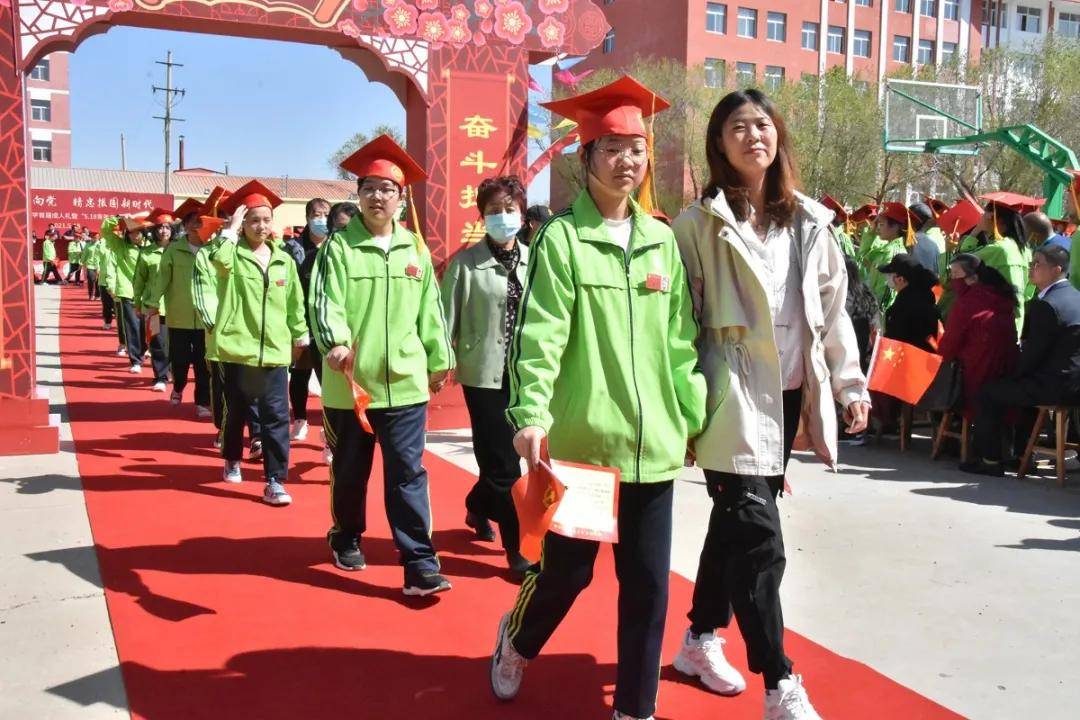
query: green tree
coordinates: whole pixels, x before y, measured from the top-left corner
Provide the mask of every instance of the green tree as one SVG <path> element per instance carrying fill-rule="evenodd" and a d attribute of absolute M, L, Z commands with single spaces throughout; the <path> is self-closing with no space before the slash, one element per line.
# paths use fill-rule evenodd
<path fill-rule="evenodd" d="M 384 124 L 374 127 L 370 136 L 362 132 L 357 133 L 341 145 L 328 159 L 328 164 L 334 171 L 339 179 L 351 179 L 352 175 L 340 167 L 341 162 L 372 139 L 376 138 L 383 134 L 388 135 L 400 145 L 404 146 L 404 140 L 401 133 L 396 127 Z"/>

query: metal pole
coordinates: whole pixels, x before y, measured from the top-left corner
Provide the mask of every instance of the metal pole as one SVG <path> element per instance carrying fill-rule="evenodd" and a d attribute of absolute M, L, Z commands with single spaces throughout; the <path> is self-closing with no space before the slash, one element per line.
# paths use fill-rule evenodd
<path fill-rule="evenodd" d="M 126 170 L 126 144 L 125 137 L 124 133 L 120 133 L 120 158 L 121 170 Z"/>
<path fill-rule="evenodd" d="M 183 96 L 186 92 L 182 89 L 174 89 L 172 83 L 172 68 L 184 65 L 172 62 L 172 53 L 169 49 L 166 61 L 157 61 L 155 63 L 166 66 L 166 87 L 153 86 L 153 92 L 161 91 L 165 93 L 165 109 L 164 116 L 154 116 L 163 121 L 164 149 L 164 194 L 171 194 L 171 125 L 173 121 L 183 122 L 183 118 L 174 118 L 172 112 L 175 95 Z"/>

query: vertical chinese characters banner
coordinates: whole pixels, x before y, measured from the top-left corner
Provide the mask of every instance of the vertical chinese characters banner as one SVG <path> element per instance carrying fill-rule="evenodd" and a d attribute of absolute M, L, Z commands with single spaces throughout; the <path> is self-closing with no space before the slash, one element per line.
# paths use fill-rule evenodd
<path fill-rule="evenodd" d="M 446 236 L 451 254 L 464 244 L 477 242 L 484 237 L 484 226 L 476 206 L 477 189 L 484 179 L 496 176 L 506 168 L 505 159 L 513 128 L 510 105 L 510 83 L 514 80 L 505 74 L 453 71 L 452 90 L 448 93 L 447 134 L 448 157 L 447 161 L 448 191 L 451 199 L 447 220 Z"/>

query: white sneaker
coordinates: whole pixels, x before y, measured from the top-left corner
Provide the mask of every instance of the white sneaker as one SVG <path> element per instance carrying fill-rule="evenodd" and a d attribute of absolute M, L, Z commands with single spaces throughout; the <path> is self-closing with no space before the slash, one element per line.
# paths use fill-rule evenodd
<path fill-rule="evenodd" d="M 221 438 L 220 433 L 215 436 L 213 443 L 213 447 L 218 450 L 222 449 L 223 444 Z"/>
<path fill-rule="evenodd" d="M 212 411 L 209 407 L 198 405 L 196 408 L 196 418 L 202 419 L 211 418 L 213 415 Z"/>
<path fill-rule="evenodd" d="M 742 675 L 727 661 L 722 648 L 726 641 L 712 633 L 705 633 L 694 639 L 691 632 L 687 630 L 682 648 L 672 664 L 676 670 L 685 675 L 698 677 L 707 688 L 713 692 L 727 696 L 737 695 L 745 690 L 746 682 Z"/>
<path fill-rule="evenodd" d="M 140 374 L 142 370 L 141 364 L 134 364 L 130 366 L 129 371 L 132 374 Z"/>
<path fill-rule="evenodd" d="M 613 713 L 613 720 L 654 720 L 654 716 L 650 716 L 647 718 L 636 718 L 632 716 L 622 713 L 616 709 Z"/>
<path fill-rule="evenodd" d="M 302 420 L 295 420 L 292 426 L 291 437 L 292 440 L 301 441 L 305 440 L 308 434 L 308 421 L 300 419 Z"/>
<path fill-rule="evenodd" d="M 779 681 L 777 690 L 766 690 L 764 720 L 823 720 L 810 703 L 800 675 L 791 675 Z"/>
<path fill-rule="evenodd" d="M 125 356 L 127 355 L 127 351 L 125 347 L 122 346 L 118 348 L 116 355 L 119 356 Z"/>
<path fill-rule="evenodd" d="M 232 462 L 226 461 L 223 472 L 223 478 L 224 482 L 234 484 L 242 482 L 241 467 L 240 462 Z"/>
<path fill-rule="evenodd" d="M 179 406 L 182 401 L 182 394 L 174 390 L 171 394 L 170 399 L 170 404 L 174 406 Z"/>
<path fill-rule="evenodd" d="M 507 636 L 507 628 L 512 613 L 507 613 L 501 618 L 498 628 L 497 642 L 492 656 L 490 668 L 490 679 L 493 692 L 498 699 L 505 701 L 511 700 L 518 694 L 528 661 L 517 652 Z"/>
<path fill-rule="evenodd" d="M 152 387 L 152 391 L 162 393 L 166 392 L 167 388 L 166 383 L 162 382 L 156 382 Z M 177 402 L 172 404 L 178 404 Z"/>
<path fill-rule="evenodd" d="M 111 325 L 108 323 L 103 323 L 102 328 L 104 330 L 109 330 L 111 329 Z"/>

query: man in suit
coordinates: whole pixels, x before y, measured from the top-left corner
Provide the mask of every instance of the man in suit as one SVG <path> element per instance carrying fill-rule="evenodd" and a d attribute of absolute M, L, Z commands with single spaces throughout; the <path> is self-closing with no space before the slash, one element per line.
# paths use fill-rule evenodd
<path fill-rule="evenodd" d="M 1003 474 L 1001 455 L 1004 422 L 1010 408 L 1023 408 L 1023 417 L 1016 425 L 1018 446 L 1027 440 L 1032 425 L 1035 405 L 1080 405 L 1080 292 L 1067 281 L 1071 255 L 1064 248 L 1050 244 L 1035 250 L 1029 275 L 1039 294 L 1028 304 L 1022 336 L 1019 365 L 1015 376 L 986 384 L 980 394 L 980 406 L 976 422 L 975 442 L 979 460 L 961 465 L 961 470 L 977 474 L 999 476 Z"/>

